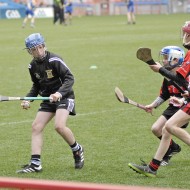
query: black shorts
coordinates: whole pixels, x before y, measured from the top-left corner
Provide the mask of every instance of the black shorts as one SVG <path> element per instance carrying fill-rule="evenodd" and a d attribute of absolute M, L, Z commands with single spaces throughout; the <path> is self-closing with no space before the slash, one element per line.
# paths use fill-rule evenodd
<path fill-rule="evenodd" d="M 164 112 L 162 114 L 168 121 L 179 109 L 180 111 L 180 108 L 172 106 L 168 106 Z M 180 128 L 186 128 L 187 127 L 189 123 L 187 123 Z"/>
<path fill-rule="evenodd" d="M 64 109 L 68 110 L 70 115 L 76 115 L 75 108 L 75 104 L 74 99 L 62 99 L 58 102 L 52 102 L 52 103 L 48 101 L 43 101 L 40 105 L 40 109 L 39 107 L 38 111 L 49 112 L 55 113 L 57 109 Z"/>

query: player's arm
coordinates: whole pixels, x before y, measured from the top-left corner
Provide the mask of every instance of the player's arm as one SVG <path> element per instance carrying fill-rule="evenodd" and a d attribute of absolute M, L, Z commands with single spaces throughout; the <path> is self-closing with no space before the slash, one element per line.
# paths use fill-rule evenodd
<path fill-rule="evenodd" d="M 172 103 L 174 106 L 179 107 L 180 107 L 186 103 L 186 101 L 184 97 L 182 98 L 177 97 L 173 96 L 171 96 L 169 100 L 171 104 Z"/>
<path fill-rule="evenodd" d="M 188 85 L 188 83 L 183 76 L 178 73 L 176 74 L 177 73 L 173 73 L 169 71 L 163 67 L 162 66 L 159 70 L 159 73 L 165 77 L 166 77 L 172 80 L 173 81 L 177 82 L 178 84 L 186 89 L 187 89 Z"/>
<path fill-rule="evenodd" d="M 159 107 L 163 102 L 165 102 L 164 98 L 163 100 L 159 95 L 151 104 L 144 106 L 147 108 L 151 109 Z"/>
<path fill-rule="evenodd" d="M 39 86 L 40 86 L 38 81 L 30 69 L 29 70 L 30 74 L 32 82 L 33 82 L 33 84 L 30 90 L 26 96 L 27 97 L 37 97 L 39 93 Z"/>
<path fill-rule="evenodd" d="M 150 104 L 145 106 L 146 108 L 151 109 L 156 108 L 158 107 L 168 99 L 169 99 L 170 95 L 168 89 L 168 83 L 166 79 L 164 79 L 160 90 L 160 95 Z"/>
<path fill-rule="evenodd" d="M 57 90 L 57 94 L 58 92 L 61 96 L 62 97 L 67 97 L 70 93 L 72 90 L 72 89 L 74 82 L 74 77 L 70 70 L 64 62 L 60 58 L 60 62 L 58 61 L 56 61 L 54 66 L 56 70 L 56 72 L 57 72 L 62 83 L 61 87 Z"/>
<path fill-rule="evenodd" d="M 27 94 L 26 97 L 37 97 L 39 93 L 39 86 L 38 82 L 37 82 L 35 77 L 31 72 L 29 69 L 31 77 L 31 78 L 33 82 L 33 84 L 30 90 Z M 21 102 L 21 106 L 22 108 L 28 110 L 26 109 L 30 108 L 30 103 L 31 101 L 24 100 Z"/>

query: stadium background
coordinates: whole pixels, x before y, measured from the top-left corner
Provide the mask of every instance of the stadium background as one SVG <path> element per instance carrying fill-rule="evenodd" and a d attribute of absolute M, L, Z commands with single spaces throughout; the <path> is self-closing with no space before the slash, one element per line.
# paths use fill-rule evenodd
<path fill-rule="evenodd" d="M 73 15 L 77 16 L 78 15 L 94 15 L 98 16 L 105 15 L 121 15 L 126 14 L 126 3 L 121 0 L 73 0 L 74 11 Z M 135 4 L 135 14 L 165 14 L 182 13 L 186 13 L 190 12 L 190 0 L 134 0 Z M 25 6 L 26 0 L 0 0 L 0 18 L 6 18 L 10 19 L 19 18 L 23 18 L 25 15 Z M 36 18 L 46 18 L 53 17 L 53 13 L 52 8 L 53 0 L 37 0 L 37 7 L 35 11 Z"/>

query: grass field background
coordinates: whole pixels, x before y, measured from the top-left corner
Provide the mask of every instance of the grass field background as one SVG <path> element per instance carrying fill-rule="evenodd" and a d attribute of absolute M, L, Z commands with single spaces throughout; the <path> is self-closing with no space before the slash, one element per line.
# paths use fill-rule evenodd
<path fill-rule="evenodd" d="M 126 16 L 84 17 L 74 18 L 72 26 L 65 26 L 53 25 L 51 19 L 36 19 L 36 28 L 32 29 L 28 25 L 25 29 L 21 28 L 22 20 L 0 20 L 0 94 L 8 96 L 24 96 L 29 90 L 32 85 L 28 71 L 28 65 L 31 58 L 24 49 L 24 40 L 30 33 L 39 32 L 45 37 L 48 50 L 61 55 L 75 76 L 75 83 L 74 88 L 76 96 L 76 106 L 77 116 L 69 118 L 68 125 L 74 133 L 78 142 L 85 147 L 85 167 L 81 170 L 75 170 L 73 166 L 73 160 L 70 148 L 67 145 L 55 131 L 53 120 L 46 127 L 44 133 L 44 143 L 42 156 L 43 172 L 38 174 L 17 175 L 16 171 L 23 164 L 27 164 L 30 158 L 31 150 L 30 151 L 31 124 L 35 116 L 40 102 L 36 101 L 32 103 L 30 110 L 22 110 L 19 102 L 0 102 L 0 176 L 57 180 L 130 185 L 184 188 L 188 189 L 190 185 L 189 175 L 190 167 L 190 152 L 188 146 L 174 138 L 182 147 L 181 153 L 172 158 L 170 166 L 160 168 L 157 178 L 151 179 L 135 173 L 127 166 L 129 162 L 140 163 L 140 157 L 148 163 L 155 154 L 159 141 L 151 132 L 150 127 L 166 107 L 167 103 L 155 110 L 153 116 L 135 107 L 118 102 L 114 94 L 114 87 L 119 86 L 128 97 L 140 103 L 149 104 L 158 96 L 160 87 L 163 79 L 160 75 L 153 72 L 142 62 L 136 58 L 136 50 L 140 47 L 151 47 L 154 60 L 158 60 L 158 52 L 163 46 L 172 45 L 183 46 L 180 37 L 180 29 L 184 22 L 189 19 L 189 14 L 179 14 L 177 15 L 149 15 L 137 16 L 137 25 L 127 25 Z M 98 69 L 90 69 L 94 64 Z"/>

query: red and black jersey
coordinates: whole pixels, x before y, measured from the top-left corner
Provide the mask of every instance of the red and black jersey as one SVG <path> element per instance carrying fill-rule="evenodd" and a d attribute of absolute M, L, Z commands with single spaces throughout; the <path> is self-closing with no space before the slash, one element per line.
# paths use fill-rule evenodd
<path fill-rule="evenodd" d="M 29 65 L 29 70 L 33 84 L 33 85 L 30 91 L 27 95 L 28 97 L 31 96 L 37 96 L 38 94 L 42 96 L 49 96 L 55 92 L 59 92 L 62 96 L 62 98 L 68 98 L 75 99 L 74 92 L 72 88 L 72 87 L 74 83 L 74 78 L 70 70 L 64 62 L 62 58 L 57 55 L 47 51 L 47 52 L 46 56 L 44 60 L 40 62 L 33 59 Z"/>
<path fill-rule="evenodd" d="M 179 97 L 182 98 L 181 94 L 177 88 L 173 85 L 172 81 L 168 81 L 168 80 L 164 78 L 161 89 L 160 90 L 160 96 L 164 101 L 168 100 L 171 96 Z"/>
<path fill-rule="evenodd" d="M 159 70 L 159 73 L 168 78 L 172 80 L 173 81 L 177 82 L 179 85 L 184 87 L 184 89 L 189 91 L 190 89 L 190 49 L 186 54 L 183 64 L 176 72 L 176 74 L 173 73 L 169 71 L 163 67 L 162 66 Z"/>
<path fill-rule="evenodd" d="M 188 90 L 190 86 L 190 50 L 188 50 L 185 57 L 182 67 L 179 68 L 176 72 L 176 73 L 181 75 L 185 80 L 186 78 L 186 80 L 188 83 Z"/>

